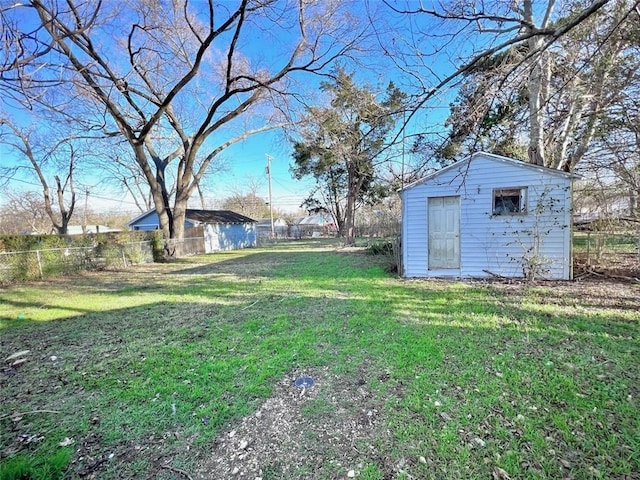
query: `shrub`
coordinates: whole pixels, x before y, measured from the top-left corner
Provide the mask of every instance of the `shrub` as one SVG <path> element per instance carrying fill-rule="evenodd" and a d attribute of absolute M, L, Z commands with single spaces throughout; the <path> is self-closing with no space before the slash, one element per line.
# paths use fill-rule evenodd
<path fill-rule="evenodd" d="M 384 265 L 385 270 L 391 273 L 400 273 L 400 244 L 399 240 L 384 240 L 372 244 L 367 247 L 365 251 L 368 255 L 377 255 L 386 257 Z"/>
<path fill-rule="evenodd" d="M 156 230 L 151 233 L 151 237 L 150 239 L 152 247 L 153 257 L 154 262 L 159 262 L 164 260 L 164 239 L 162 231 Z"/>
<path fill-rule="evenodd" d="M 365 252 L 370 255 L 392 255 L 394 251 L 393 241 L 382 241 L 374 243 L 370 245 L 366 248 Z"/>

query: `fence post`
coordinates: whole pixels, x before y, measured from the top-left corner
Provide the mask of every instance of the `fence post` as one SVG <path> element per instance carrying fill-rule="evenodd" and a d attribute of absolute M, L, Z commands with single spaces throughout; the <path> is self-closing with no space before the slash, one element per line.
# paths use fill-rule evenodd
<path fill-rule="evenodd" d="M 587 232 L 587 249 L 586 253 L 587 259 L 586 257 L 587 265 L 588 266 L 592 265 L 591 264 L 590 259 L 590 252 L 591 232 Z"/>
<path fill-rule="evenodd" d="M 36 250 L 37 261 L 39 270 L 39 274 L 41 279 L 43 278 L 43 271 L 42 267 L 41 260 L 40 250 Z"/>

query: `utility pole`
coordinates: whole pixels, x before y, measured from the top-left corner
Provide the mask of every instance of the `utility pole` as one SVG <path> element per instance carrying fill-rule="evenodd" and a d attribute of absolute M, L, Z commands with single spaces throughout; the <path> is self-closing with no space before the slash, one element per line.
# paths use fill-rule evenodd
<path fill-rule="evenodd" d="M 270 167 L 272 158 L 269 154 L 265 154 L 267 160 L 267 164 L 266 171 L 268 178 L 269 205 L 270 214 L 271 234 L 271 238 L 275 237 L 274 225 L 273 216 L 272 195 L 271 176 L 271 169 Z"/>
<path fill-rule="evenodd" d="M 404 188 L 404 182 L 405 160 L 405 143 L 406 121 L 406 111 L 407 110 L 403 111 L 403 118 L 402 137 L 402 141 L 401 174 L 401 192 Z"/>
<path fill-rule="evenodd" d="M 85 188 L 85 200 L 82 225 L 82 230 L 83 234 L 87 234 L 87 217 L 88 201 L 89 195 L 90 193 L 88 188 Z"/>

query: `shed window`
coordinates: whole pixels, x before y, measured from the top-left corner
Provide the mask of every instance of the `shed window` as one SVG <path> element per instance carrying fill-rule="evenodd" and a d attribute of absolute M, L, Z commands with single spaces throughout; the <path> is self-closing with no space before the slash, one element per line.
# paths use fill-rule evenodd
<path fill-rule="evenodd" d="M 519 187 L 517 188 L 513 188 L 493 189 L 493 215 L 498 215 L 519 214 L 526 213 L 526 199 L 527 187 Z"/>

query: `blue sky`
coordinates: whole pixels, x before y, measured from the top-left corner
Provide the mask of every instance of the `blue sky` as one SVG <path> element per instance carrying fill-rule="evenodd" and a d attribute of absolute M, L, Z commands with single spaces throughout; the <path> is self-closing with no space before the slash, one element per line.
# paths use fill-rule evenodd
<path fill-rule="evenodd" d="M 212 175 L 211 179 L 212 191 L 206 196 L 219 200 L 238 192 L 248 193 L 247 187 L 250 182 L 259 182 L 258 194 L 266 199 L 268 195 L 267 177 L 265 173 L 266 155 L 270 155 L 273 159 L 271 165 L 273 200 L 274 207 L 286 211 L 295 211 L 314 185 L 312 180 L 298 181 L 292 179 L 290 172 L 291 162 L 291 146 L 283 142 L 279 133 L 270 132 L 255 135 L 226 149 L 223 154 L 229 170 Z M 83 178 L 76 178 L 77 189 L 84 192 L 85 186 L 90 188 L 90 205 L 96 210 L 135 210 L 135 203 L 120 192 L 113 189 L 107 188 L 90 175 Z M 357 72 L 356 81 L 386 86 L 389 80 L 394 80 L 398 85 L 403 86 L 403 77 L 393 74 L 391 68 L 383 69 L 383 62 L 388 61 L 381 56 L 363 59 L 375 68 L 369 75 L 364 69 Z M 441 128 L 448 112 L 447 107 L 449 100 L 446 96 L 432 104 L 437 108 L 428 110 L 414 121 L 415 128 Z M 16 176 L 10 186 L 10 191 L 40 190 L 40 186 L 33 175 L 21 174 Z M 17 163 L 17 158 L 4 146 L 0 144 L 0 165 L 5 166 Z M 255 45 L 255 50 L 260 50 L 262 59 L 269 56 L 269 44 Z M 450 65 L 443 61 L 434 65 L 436 70 L 444 72 L 450 69 Z M 193 208 L 199 207 L 199 202 L 195 201 L 189 204 Z M 320 80 L 310 78 L 307 82 L 316 83 Z M 403 32 L 400 27 L 396 33 L 401 36 Z M 4 199 L 0 191 L 0 203 Z"/>
<path fill-rule="evenodd" d="M 445 24 L 423 14 L 408 22 L 406 18 L 387 13 L 388 26 L 381 42 L 391 53 L 382 54 L 382 50 L 369 56 L 357 59 L 361 66 L 357 68 L 356 82 L 383 87 L 392 79 L 403 90 L 413 93 L 407 86 L 413 81 L 413 86 L 424 82 L 423 87 L 427 89 L 448 75 L 477 52 L 505 39 L 489 30 L 482 36 L 472 27 L 448 41 L 446 35 L 457 28 L 454 22 Z M 268 195 L 267 177 L 265 173 L 266 154 L 273 158 L 271 166 L 274 207 L 285 211 L 295 211 L 314 185 L 312 180 L 296 181 L 290 176 L 291 158 L 291 146 L 283 142 L 277 131 L 255 135 L 226 149 L 223 154 L 229 169 L 211 176 L 211 190 L 206 196 L 219 201 L 234 193 L 249 193 L 249 183 L 258 183 L 258 194 L 266 199 Z M 448 112 L 448 106 L 455 96 L 455 89 L 444 88 L 413 120 L 407 134 L 417 131 L 442 132 Z M 90 205 L 96 210 L 135 210 L 135 203 L 120 192 L 107 188 L 89 175 L 76 181 L 78 191 L 84 191 L 85 186 L 89 186 L 91 193 Z M 288 43 L 287 30 L 281 25 L 277 34 L 266 28 L 260 30 L 261 41 L 257 42 L 250 36 L 243 45 L 251 59 L 268 66 L 273 52 L 269 39 Z M 39 191 L 41 187 L 33 175 L 19 174 L 9 184 L 9 191 L 16 192 L 28 190 Z M 413 57 L 404 72 L 394 68 L 392 45 L 405 52 L 422 50 L 423 57 Z M 373 0 L 367 2 L 355 0 L 351 5 L 355 15 L 364 15 L 364 6 L 380 9 L 383 3 Z M 428 8 L 437 2 L 413 0 L 388 0 L 399 8 L 423 6 Z M 11 166 L 18 162 L 18 158 L 0 143 L 0 166 Z M 510 4 L 498 2 L 490 7 L 500 6 L 506 15 L 511 15 Z M 306 77 L 302 82 L 317 89 L 318 78 Z M 546 2 L 534 2 L 535 11 L 540 14 Z M 0 114 L 7 103 L 0 99 Z M 198 208 L 198 201 L 193 201 L 189 207 Z M 0 204 L 6 199 L 0 189 Z M 114 43 L 107 48 L 119 49 Z"/>
<path fill-rule="evenodd" d="M 295 212 L 312 187 L 313 180 L 298 181 L 292 178 L 289 169 L 291 165 L 291 154 L 274 133 L 264 133 L 229 147 L 224 154 L 228 169 L 222 172 L 213 174 L 210 183 L 213 191 L 207 193 L 207 197 L 219 201 L 238 192 L 249 193 L 248 188 L 249 183 L 258 183 L 258 196 L 268 199 L 268 184 L 266 172 L 267 154 L 271 157 L 272 196 L 274 208 L 287 212 Z M 86 184 L 90 191 L 90 204 L 93 210 L 105 211 L 118 210 L 126 210 L 135 211 L 137 207 L 132 199 L 115 189 L 99 184 L 99 180 L 85 177 L 76 182 L 77 193 L 84 192 Z M 33 173 L 25 171 L 9 182 L 8 190 L 14 193 L 26 191 L 40 191 L 41 187 Z M 17 163 L 16 156 L 0 143 L 0 165 L 8 166 Z M 190 208 L 200 208 L 199 201 L 195 198 L 190 204 Z M 4 203 L 7 198 L 0 189 L 0 203 Z M 49 183 L 54 182 L 51 176 Z"/>
<path fill-rule="evenodd" d="M 266 172 L 267 154 L 271 157 L 271 169 L 272 197 L 274 208 L 286 212 L 297 212 L 300 205 L 315 185 L 313 179 L 294 180 L 289 172 L 293 162 L 291 156 L 292 150 L 289 144 L 284 144 L 278 132 L 266 132 L 249 138 L 227 148 L 222 155 L 226 164 L 225 171 L 212 174 L 210 184 L 212 188 L 206 197 L 219 201 L 238 192 L 249 193 L 249 184 L 258 183 L 258 196 L 268 199 L 268 184 Z M 86 184 L 90 191 L 90 204 L 93 210 L 103 211 L 124 210 L 136 211 L 136 205 L 132 198 L 113 188 L 106 187 L 97 179 L 85 176 L 76 180 L 77 192 L 84 192 Z M 40 191 L 41 187 L 33 173 L 28 170 L 12 178 L 8 185 L 8 190 L 15 193 L 23 191 Z M 18 163 L 16 154 L 0 143 L 0 166 L 8 166 Z M 200 208 L 199 201 L 195 198 L 190 204 L 190 208 Z M 6 196 L 0 191 L 0 204 L 6 200 Z M 54 183 L 51 175 L 49 181 L 50 186 Z"/>
<path fill-rule="evenodd" d="M 246 186 L 249 181 L 259 181 L 259 195 L 266 199 L 268 198 L 268 184 L 266 170 L 268 154 L 271 158 L 272 199 L 274 208 L 287 211 L 296 211 L 313 186 L 313 180 L 298 181 L 292 178 L 289 170 L 292 164 L 290 147 L 282 142 L 277 132 L 267 132 L 255 136 L 228 148 L 224 156 L 231 164 L 230 171 L 217 174 L 213 177 L 213 183 L 219 187 L 223 198 Z"/>

